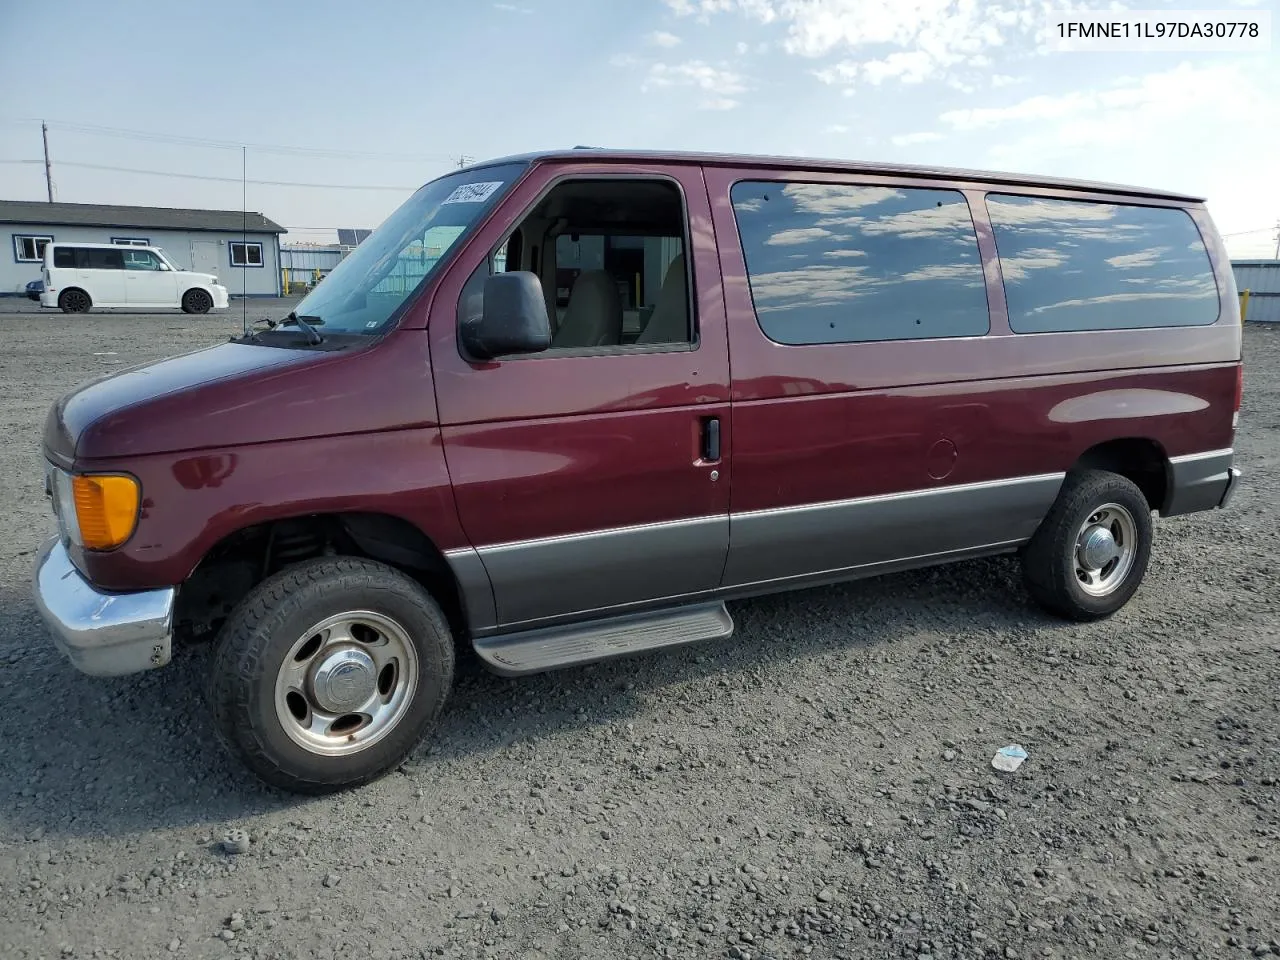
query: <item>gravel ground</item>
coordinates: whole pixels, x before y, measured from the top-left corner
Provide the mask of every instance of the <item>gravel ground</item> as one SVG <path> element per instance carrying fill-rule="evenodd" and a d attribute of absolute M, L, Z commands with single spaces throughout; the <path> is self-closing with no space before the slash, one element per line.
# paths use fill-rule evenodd
<path fill-rule="evenodd" d="M 1246 480 L 1231 510 L 1158 522 L 1154 563 L 1136 600 L 1109 622 L 1078 627 L 1048 619 L 1030 606 L 1011 560 L 984 561 L 731 605 L 739 628 L 733 640 L 517 681 L 467 671 L 434 739 L 402 770 L 359 792 L 310 801 L 266 790 L 214 747 L 199 690 L 208 652 L 199 647 L 158 673 L 107 681 L 79 676 L 53 650 L 29 598 L 30 562 L 48 521 L 39 483 L 39 425 L 55 396 L 107 366 L 160 357 L 213 342 L 237 328 L 239 313 L 204 320 L 172 315 L 67 318 L 0 301 L 1 379 L 0 689 L 0 957 L 755 957 L 1225 957 L 1280 954 L 1280 629 L 1280 524 L 1280 330 L 1250 326 L 1238 462 Z M 990 768 L 995 749 L 1020 742 L 1031 758 L 1013 775 Z M 251 304 L 252 315 L 283 315 L 288 304 Z"/>

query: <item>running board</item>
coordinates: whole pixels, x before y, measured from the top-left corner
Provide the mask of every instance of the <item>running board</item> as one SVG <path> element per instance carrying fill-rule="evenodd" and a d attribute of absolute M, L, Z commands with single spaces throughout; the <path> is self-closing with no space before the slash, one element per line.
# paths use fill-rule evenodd
<path fill-rule="evenodd" d="M 501 676 L 514 676 L 535 673 L 705 640 L 725 638 L 733 633 L 734 623 L 723 603 L 685 606 L 654 613 L 638 614 L 478 639 L 473 642 L 475 650 L 491 670 Z"/>

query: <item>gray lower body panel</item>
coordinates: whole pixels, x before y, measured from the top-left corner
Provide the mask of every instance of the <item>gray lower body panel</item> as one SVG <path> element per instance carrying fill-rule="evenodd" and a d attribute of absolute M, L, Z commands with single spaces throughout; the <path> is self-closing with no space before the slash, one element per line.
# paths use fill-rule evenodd
<path fill-rule="evenodd" d="M 1170 458 L 1170 485 L 1166 508 L 1161 511 L 1162 516 L 1173 516 L 1208 510 L 1226 505 L 1234 491 L 1239 473 L 1233 466 L 1233 450 L 1228 449 Z"/>
<path fill-rule="evenodd" d="M 1030 538 L 1058 494 L 1065 474 L 1055 473 L 995 482 L 961 485 L 733 515 L 730 521 L 731 546 L 723 586 L 731 588 L 891 563 L 900 560 L 1024 542 Z"/>
<path fill-rule="evenodd" d="M 478 552 L 493 588 L 498 623 L 506 627 L 570 613 L 615 608 L 650 599 L 712 590 L 719 586 L 728 544 L 729 517 L 717 516 L 615 529 L 479 548 Z"/>

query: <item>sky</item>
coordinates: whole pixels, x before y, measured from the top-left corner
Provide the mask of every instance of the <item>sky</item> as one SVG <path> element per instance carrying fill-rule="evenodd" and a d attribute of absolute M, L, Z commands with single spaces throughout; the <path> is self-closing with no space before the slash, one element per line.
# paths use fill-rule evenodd
<path fill-rule="evenodd" d="M 1267 52 L 1054 52 L 1045 39 L 1051 12 L 1069 6 L 1045 0 L 414 0 L 277 4 L 252 0 L 152 5 L 0 0 L 0 34 L 8 82 L 0 107 L 0 199 L 45 199 L 40 122 L 47 119 L 56 200 L 239 209 L 242 202 L 289 228 L 288 240 L 331 242 L 336 227 L 374 227 L 419 185 L 467 161 L 576 145 L 800 155 L 1003 170 L 1131 183 L 1203 195 L 1233 257 L 1271 256 L 1280 214 L 1280 43 Z M 1280 0 L 1093 3 L 1091 9 L 1206 9 L 1270 13 L 1280 28 Z"/>

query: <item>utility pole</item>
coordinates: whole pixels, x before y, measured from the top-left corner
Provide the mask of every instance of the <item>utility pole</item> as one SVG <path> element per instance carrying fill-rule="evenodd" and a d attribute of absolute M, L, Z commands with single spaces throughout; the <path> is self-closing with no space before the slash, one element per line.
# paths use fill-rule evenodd
<path fill-rule="evenodd" d="M 54 199 L 53 186 L 47 132 L 47 123 L 42 120 L 42 135 L 44 154 L 44 163 L 45 167 L 48 202 L 52 203 Z"/>
<path fill-rule="evenodd" d="M 1278 220 L 1276 225 L 1277 237 L 1276 250 L 1274 259 L 1280 262 L 1280 220 Z"/>
<path fill-rule="evenodd" d="M 458 169 L 463 169 L 470 162 L 471 158 L 465 155 L 464 155 L 459 158 L 458 165 Z"/>

